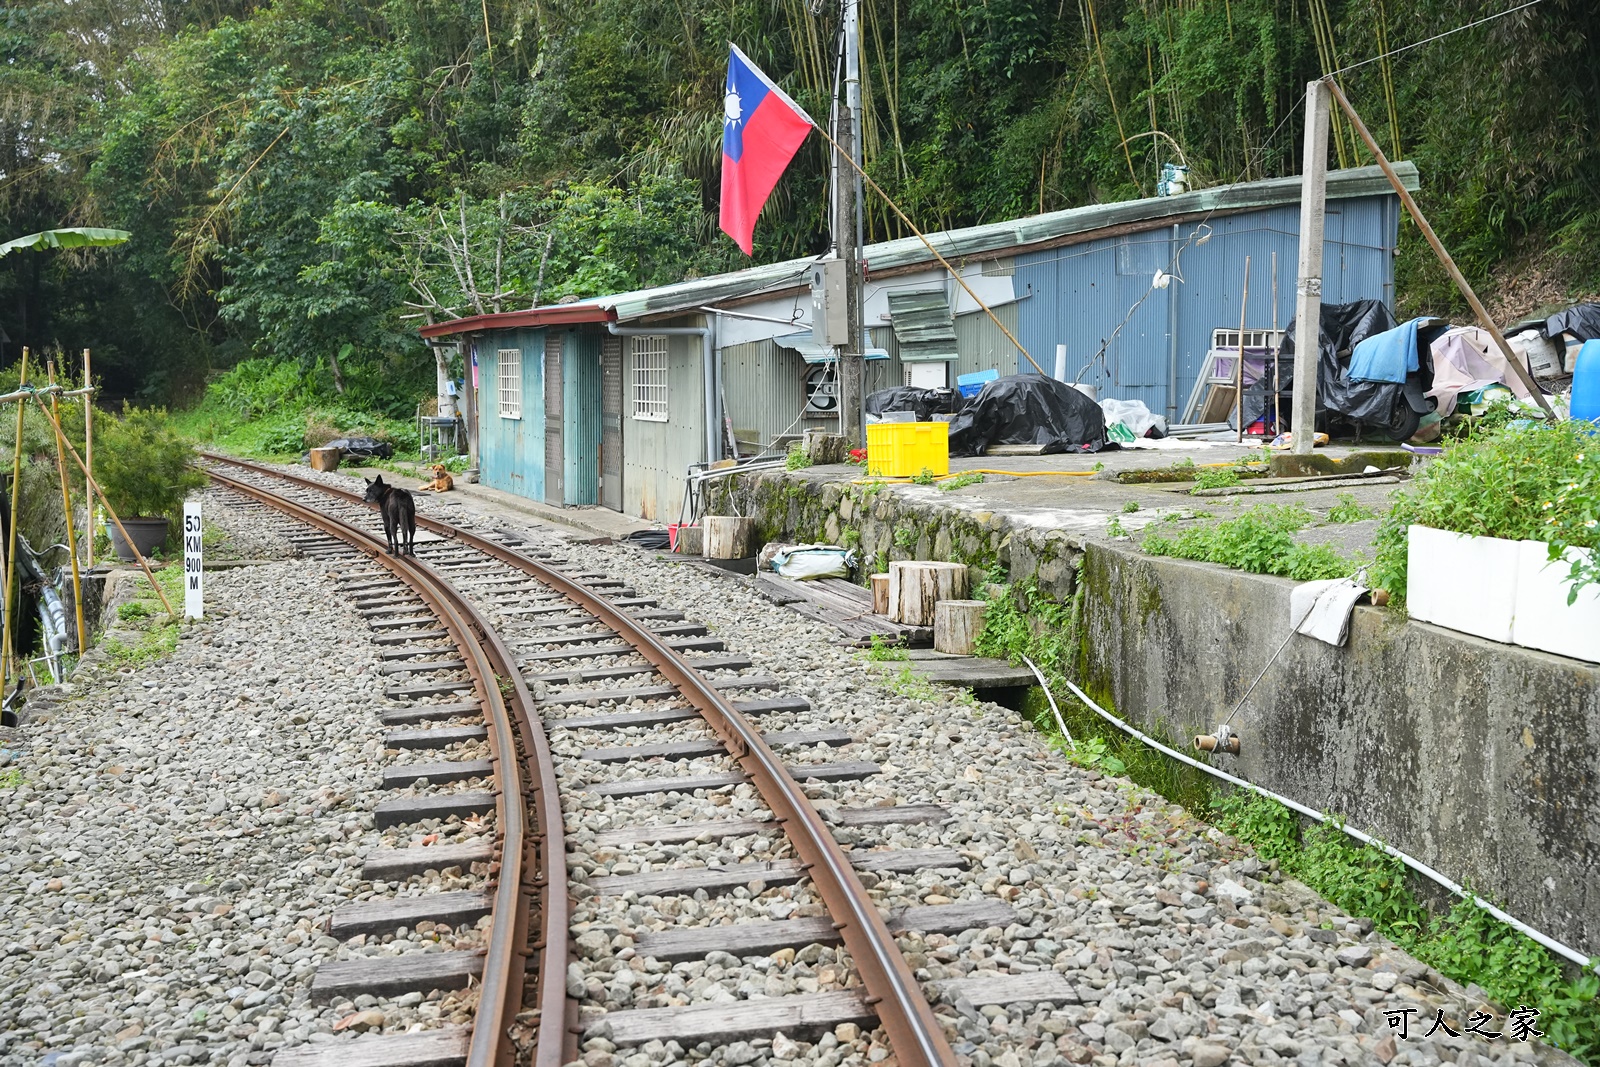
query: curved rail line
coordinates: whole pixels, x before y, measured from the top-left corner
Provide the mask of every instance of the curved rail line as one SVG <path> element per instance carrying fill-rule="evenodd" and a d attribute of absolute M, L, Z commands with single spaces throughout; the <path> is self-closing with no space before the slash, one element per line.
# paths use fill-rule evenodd
<path fill-rule="evenodd" d="M 517 569 L 567 596 L 633 647 L 700 713 L 755 785 L 781 825 L 828 910 L 860 974 L 867 996 L 902 1067 L 955 1067 L 955 1054 L 887 925 L 820 816 L 775 752 L 748 720 L 683 657 L 640 624 L 579 583 L 516 550 L 455 525 L 419 514 L 416 522 L 426 530 L 464 543 Z M 557 849 L 563 824 L 547 745 L 542 751 L 535 815 L 546 830 L 542 842 L 541 892 L 542 912 L 541 961 L 537 978 L 541 1021 L 567 1017 L 564 974 L 567 932 L 565 848 Z M 356 504 L 365 504 L 358 494 L 260 464 L 212 453 L 201 453 L 209 460 L 262 474 Z M 540 1025 L 534 1067 L 558 1067 L 571 1058 L 551 1034 L 554 1027 Z M 505 675 L 523 692 L 520 673 L 511 668 Z M 256 489 L 258 500 L 272 496 Z M 485 988 L 491 974 L 486 960 Z"/>
<path fill-rule="evenodd" d="M 388 555 L 385 544 L 372 534 L 316 510 L 214 470 L 207 472 L 215 483 L 272 507 L 357 548 L 401 579 L 427 604 L 459 648 L 485 713 L 496 776 L 497 859 L 490 864 L 490 877 L 498 876 L 493 897 L 493 916 L 467 1058 L 468 1067 L 485 1067 L 510 1061 L 506 1029 L 523 1006 L 523 960 L 527 952 L 527 881 L 523 876 L 529 837 L 536 843 L 535 858 L 556 857 L 561 863 L 553 894 L 548 875 L 535 876 L 530 885 L 554 901 L 542 900 L 543 936 L 534 949 L 554 948 L 565 967 L 567 928 L 563 829 L 554 787 L 555 772 L 538 718 L 530 713 L 533 702 L 511 652 L 476 608 L 427 565 L 409 557 Z M 539 1027 L 541 1042 L 556 1046 L 546 1055 L 562 1057 L 567 1029 L 564 1001 L 558 1001 L 551 1016 L 558 1025 Z M 535 834 L 529 835 L 526 791 L 532 791 Z M 554 810 L 553 827 L 547 817 Z"/>

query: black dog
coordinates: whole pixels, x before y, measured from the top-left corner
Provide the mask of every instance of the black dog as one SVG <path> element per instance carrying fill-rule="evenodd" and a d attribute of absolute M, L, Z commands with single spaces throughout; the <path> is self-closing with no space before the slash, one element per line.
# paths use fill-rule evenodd
<path fill-rule="evenodd" d="M 392 555 L 402 555 L 402 535 L 404 554 L 415 555 L 413 544 L 416 528 L 415 502 L 409 491 L 385 484 L 380 474 L 376 479 L 367 481 L 364 501 L 379 504 L 389 549 Z"/>

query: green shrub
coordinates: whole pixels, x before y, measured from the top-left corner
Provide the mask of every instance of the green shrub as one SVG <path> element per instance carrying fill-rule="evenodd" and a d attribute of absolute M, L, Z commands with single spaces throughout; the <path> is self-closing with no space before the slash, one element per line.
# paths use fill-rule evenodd
<path fill-rule="evenodd" d="M 1269 574 L 1304 580 L 1344 577 L 1353 573 L 1357 565 L 1325 545 L 1299 545 L 1292 535 L 1312 522 L 1311 513 L 1296 505 L 1258 505 L 1229 520 L 1190 528 L 1174 536 L 1157 533 L 1147 536 L 1140 546 L 1148 553 L 1215 563 L 1255 573 Z"/>
<path fill-rule="evenodd" d="M 111 507 L 119 517 L 170 517 L 181 505 L 190 491 L 206 484 L 206 477 L 191 466 L 195 456 L 193 447 L 178 435 L 163 409 L 125 408 L 121 418 L 104 417 L 96 422 L 95 477 Z"/>
<path fill-rule="evenodd" d="M 1397 494 L 1377 533 L 1375 562 L 1370 572 L 1374 585 L 1388 590 L 1393 598 L 1404 599 L 1407 571 L 1407 526 L 1415 524 L 1467 535 L 1550 542 L 1552 559 L 1557 559 L 1567 547 L 1600 548 L 1600 438 L 1592 421 L 1571 420 L 1556 424 L 1509 425 L 1473 434 L 1427 464 L 1410 489 Z M 1600 581 L 1600 556 L 1570 565 L 1570 598 L 1584 585 Z"/>
<path fill-rule="evenodd" d="M 1345 492 L 1338 495 L 1336 504 L 1329 511 L 1328 521 L 1337 524 L 1345 524 L 1376 518 L 1376 512 L 1360 504 L 1352 493 Z"/>
<path fill-rule="evenodd" d="M 1231 487 L 1240 484 L 1240 476 L 1236 467 L 1225 467 L 1204 470 L 1196 478 L 1192 493 L 1209 489 Z"/>

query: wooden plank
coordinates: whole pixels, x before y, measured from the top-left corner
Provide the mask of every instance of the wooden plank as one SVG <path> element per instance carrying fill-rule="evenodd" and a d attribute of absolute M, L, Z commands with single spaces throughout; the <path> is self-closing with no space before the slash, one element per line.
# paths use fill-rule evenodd
<path fill-rule="evenodd" d="M 363 993 L 383 998 L 399 996 L 409 992 L 449 991 L 465 988 L 482 974 L 482 957 L 475 952 L 451 951 L 418 951 L 391 957 L 378 957 L 329 962 L 318 968 L 312 980 L 310 995 L 313 1003 L 327 1004 L 339 999 L 353 999 Z"/>
<path fill-rule="evenodd" d="M 368 626 L 376 630 L 393 630 L 436 625 L 437 621 L 432 615 L 423 614 L 411 617 L 396 619 L 369 620 Z"/>
<path fill-rule="evenodd" d="M 424 762 L 385 767 L 383 777 L 383 787 L 391 789 L 406 787 L 425 777 L 432 784 L 442 784 L 468 780 L 474 778 L 489 778 L 493 776 L 493 762 L 486 760 Z"/>
<path fill-rule="evenodd" d="M 876 851 L 851 850 L 846 854 L 852 866 L 861 871 L 884 872 L 901 872 L 948 868 L 965 868 L 969 861 L 956 850 L 945 848 L 929 848 L 925 849 L 892 849 Z"/>
<path fill-rule="evenodd" d="M 698 822 L 634 827 L 596 833 L 592 847 L 622 848 L 654 844 L 671 844 L 695 841 L 704 836 L 712 840 L 766 833 L 782 833 L 779 824 L 770 820 L 746 819 L 727 819 Z"/>
<path fill-rule="evenodd" d="M 1027 1004 L 1046 1002 L 1058 1004 L 1074 1004 L 1079 1002 L 1078 994 L 1069 980 L 1054 969 L 1022 974 L 994 974 L 936 981 L 931 983 L 940 999 L 952 1004 L 964 999 L 973 1006 Z"/>
<path fill-rule="evenodd" d="M 716 738 L 690 741 L 654 744 L 615 746 L 586 749 L 581 752 L 579 758 L 593 761 L 609 763 L 661 758 L 674 760 L 720 754 L 727 750 Z M 807 746 L 821 744 L 838 747 L 853 743 L 853 739 L 847 731 L 837 730 L 771 732 L 763 736 L 768 744 L 774 746 Z"/>
<path fill-rule="evenodd" d="M 758 573 L 752 577 L 758 593 L 804 616 L 834 627 L 853 640 L 865 642 L 873 636 L 912 647 L 932 645 L 932 627 L 910 626 L 892 622 L 883 616 L 874 614 L 870 590 L 856 586 L 841 579 L 828 579 L 817 582 L 796 582 L 783 579 L 769 573 Z"/>
<path fill-rule="evenodd" d="M 1044 449 L 1049 446 L 1035 444 L 997 444 L 988 446 L 984 455 L 997 456 L 1035 456 L 1044 454 Z"/>
<path fill-rule="evenodd" d="M 452 744 L 487 739 L 487 729 L 483 726 L 452 727 L 390 730 L 384 734 L 384 747 L 395 749 L 434 749 L 445 748 Z"/>
<path fill-rule="evenodd" d="M 947 809 L 934 805 L 895 805 L 883 807 L 853 808 L 839 807 L 826 813 L 834 823 L 842 826 L 865 827 L 903 824 L 940 823 L 950 820 L 951 816 Z"/>
<path fill-rule="evenodd" d="M 792 884 L 804 876 L 799 860 L 784 859 L 771 861 L 755 861 L 735 864 L 662 870 L 629 875 L 610 875 L 591 878 L 588 884 L 599 894 L 613 896 L 621 896 L 631 892 L 640 896 L 686 894 L 703 889 L 709 893 L 725 891 L 754 882 L 761 882 L 769 886 Z"/>
<path fill-rule="evenodd" d="M 379 673 L 386 675 L 404 674 L 448 670 L 463 670 L 466 666 L 465 662 L 457 657 L 452 659 L 414 660 L 406 660 L 396 663 L 387 663 L 380 666 Z M 438 650 L 430 650 L 437 654 Z"/>
<path fill-rule="evenodd" d="M 379 658 L 388 661 L 392 661 L 424 656 L 442 656 L 457 652 L 453 646 L 445 645 L 403 645 L 397 648 L 388 649 L 380 653 Z"/>
<path fill-rule="evenodd" d="M 522 658 L 522 666 L 529 667 L 540 663 L 590 657 L 638 654 L 636 649 L 624 643 L 616 643 L 577 650 L 554 650 L 528 655 Z M 679 652 L 712 652 L 725 650 L 726 645 L 722 640 L 713 638 L 692 638 L 683 640 L 670 640 L 665 643 Z"/>
<path fill-rule="evenodd" d="M 379 719 L 382 724 L 394 726 L 463 717 L 481 717 L 482 713 L 481 705 L 476 702 L 458 702 L 452 703 L 390 708 L 380 712 Z"/>
<path fill-rule="evenodd" d="M 685 793 L 703 789 L 709 790 L 738 785 L 749 780 L 743 773 L 728 772 L 695 777 L 675 778 L 649 778 L 625 781 L 598 783 L 576 786 L 573 790 L 600 796 L 617 797 L 641 796 L 659 792 L 670 793 Z"/>
<path fill-rule="evenodd" d="M 674 1040 L 686 1045 L 703 1041 L 719 1044 L 781 1032 L 792 1037 L 814 1037 L 850 1021 L 865 1026 L 876 1025 L 876 1013 L 865 1004 L 863 991 L 849 990 L 687 1007 L 640 1009 L 607 1013 L 589 1025 L 584 1035 L 602 1037 L 621 1047 Z"/>
<path fill-rule="evenodd" d="M 970 688 L 1000 688 L 1033 686 L 1038 682 L 1026 666 L 1014 666 L 1003 660 L 983 657 L 945 655 L 928 650 L 914 650 L 908 653 L 909 661 L 905 665 L 915 674 L 934 684 L 955 685 Z"/>
<path fill-rule="evenodd" d="M 370 619 L 389 617 L 427 610 L 425 605 L 418 599 L 413 597 L 394 603 L 387 603 L 380 606 L 356 609 L 356 613 L 359 617 Z"/>
<path fill-rule="evenodd" d="M 881 766 L 871 761 L 841 761 L 825 763 L 803 764 L 788 764 L 787 768 L 794 779 L 799 782 L 814 781 L 846 781 L 859 780 L 881 773 Z"/>
<path fill-rule="evenodd" d="M 375 580 L 363 580 L 348 584 L 341 580 L 342 592 L 349 594 L 376 589 L 384 589 L 397 590 L 406 588 L 405 583 L 396 578 L 391 577 Z"/>
<path fill-rule="evenodd" d="M 334 909 L 328 922 L 328 931 L 331 936 L 342 939 L 362 934 L 393 932 L 400 927 L 413 928 L 420 922 L 446 923 L 453 928 L 470 924 L 491 911 L 490 899 L 483 891 L 432 892 L 419 896 L 391 898 L 349 903 Z"/>
<path fill-rule="evenodd" d="M 384 645 L 399 645 L 414 641 L 443 639 L 449 636 L 448 631 L 441 629 L 430 629 L 410 632 L 382 635 L 375 635 L 370 638 L 375 644 Z"/>
<path fill-rule="evenodd" d="M 589 669 L 560 670 L 536 674 L 524 674 L 525 679 L 549 682 L 564 682 L 568 684 L 577 684 L 581 682 L 656 673 L 657 668 L 653 664 L 641 663 Z M 738 670 L 753 666 L 747 655 L 730 655 L 689 659 L 689 664 L 697 670 Z"/>
<path fill-rule="evenodd" d="M 836 945 L 843 939 L 829 916 L 705 927 L 679 928 L 641 934 L 635 948 L 642 955 L 672 962 L 700 959 L 716 950 L 740 957 L 771 954 L 785 947 L 802 947 L 809 944 Z M 900 933 L 913 930 L 925 933 L 955 934 L 969 929 L 1011 925 L 1018 917 L 1010 906 L 998 901 L 978 901 L 967 903 L 898 909 L 887 922 L 891 932 Z"/>
<path fill-rule="evenodd" d="M 692 708 L 661 707 L 638 712 L 579 716 L 548 720 L 548 725 L 553 728 L 606 730 L 640 726 L 658 725 L 701 718 L 700 712 Z M 757 716 L 785 711 L 802 712 L 810 709 L 810 702 L 800 697 L 778 697 L 732 702 L 735 709 L 747 716 Z"/>
<path fill-rule="evenodd" d="M 550 695 L 539 703 L 550 705 L 562 705 L 594 702 L 611 703 L 635 699 L 646 700 L 678 695 L 677 687 L 669 685 L 602 688 L 563 691 Z M 762 689 L 776 690 L 783 687 L 777 678 L 765 675 L 715 676 L 707 679 L 708 683 L 719 690 Z"/>
<path fill-rule="evenodd" d="M 413 699 L 426 696 L 433 696 L 474 689 L 475 684 L 470 678 L 414 683 L 405 683 L 389 687 L 385 692 L 385 696 L 394 699 Z"/>
<path fill-rule="evenodd" d="M 475 841 L 462 844 L 438 844 L 427 846 L 374 850 L 365 857 L 361 877 L 372 882 L 401 881 L 430 870 L 444 870 L 454 866 L 467 871 L 473 863 L 487 862 L 491 859 L 492 851 L 488 841 Z"/>
<path fill-rule="evenodd" d="M 429 796 L 400 798 L 381 802 L 374 808 L 375 824 L 379 829 L 436 819 L 441 821 L 453 816 L 460 818 L 488 813 L 495 810 L 495 796 L 487 791 L 472 790 Z"/>
<path fill-rule="evenodd" d="M 470 1040 L 470 1029 L 466 1027 L 447 1027 L 411 1033 L 361 1035 L 351 1039 L 308 1042 L 278 1051 L 270 1062 L 272 1067 L 461 1067 L 465 1064 Z"/>
<path fill-rule="evenodd" d="M 607 628 L 597 632 L 578 634 L 559 634 L 542 637 L 529 637 L 530 640 L 545 646 L 563 646 L 615 641 L 616 632 Z M 651 632 L 659 636 L 697 636 L 709 633 L 708 628 L 702 624 L 682 622 L 672 625 L 650 627 Z"/>

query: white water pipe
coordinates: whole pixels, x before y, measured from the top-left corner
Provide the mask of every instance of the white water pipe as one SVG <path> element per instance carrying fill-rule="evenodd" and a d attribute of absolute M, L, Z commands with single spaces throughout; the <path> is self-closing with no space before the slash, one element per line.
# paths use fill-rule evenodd
<path fill-rule="evenodd" d="M 1586 970 L 1590 969 L 1594 959 L 1525 924 L 1422 862 L 1358 830 L 1336 822 L 1339 829 L 1361 843 L 1375 846 L 1456 895 L 1470 900 L 1496 918 Z M 1325 816 L 1291 799 L 1198 761 L 1159 742 L 1103 709 L 1070 680 L 1062 680 L 1079 700 L 1116 727 L 1166 755 L 1219 779 L 1269 798 L 1320 823 L 1329 822 Z"/>

